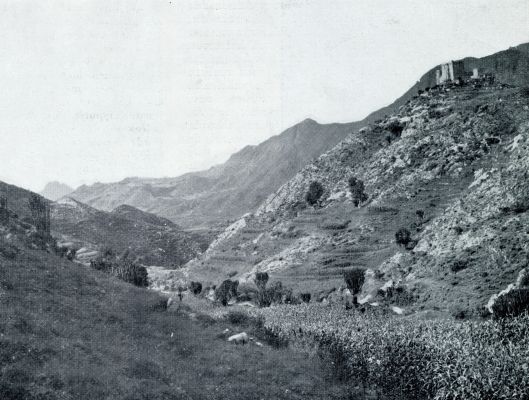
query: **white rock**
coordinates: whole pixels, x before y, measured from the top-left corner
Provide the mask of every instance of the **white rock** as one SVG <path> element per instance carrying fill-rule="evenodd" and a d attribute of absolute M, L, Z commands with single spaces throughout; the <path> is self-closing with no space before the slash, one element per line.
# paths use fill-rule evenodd
<path fill-rule="evenodd" d="M 228 338 L 228 342 L 233 342 L 236 344 L 244 344 L 248 343 L 249 339 L 249 338 L 246 332 L 244 332 L 237 334 L 233 335 Z"/>
<path fill-rule="evenodd" d="M 404 311 L 405 310 L 401 308 L 396 306 L 392 306 L 391 309 L 394 312 L 399 315 L 403 315 Z"/>

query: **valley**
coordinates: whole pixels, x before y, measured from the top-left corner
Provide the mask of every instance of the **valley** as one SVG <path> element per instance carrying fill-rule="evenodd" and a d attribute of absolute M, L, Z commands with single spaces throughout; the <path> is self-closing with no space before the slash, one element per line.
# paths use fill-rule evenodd
<path fill-rule="evenodd" d="M 231 156 L 225 164 L 173 178 L 127 178 L 119 182 L 84 185 L 75 190 L 53 181 L 40 195 L 0 180 L 0 398 L 8 400 L 79 399 L 382 399 L 529 399 L 529 135 L 529 46 L 521 45 L 486 57 L 461 59 L 430 70 L 399 99 L 358 122 L 326 124 L 307 119 L 256 146 L 248 146 Z M 466 75 L 440 82 L 441 71 L 457 65 Z"/>

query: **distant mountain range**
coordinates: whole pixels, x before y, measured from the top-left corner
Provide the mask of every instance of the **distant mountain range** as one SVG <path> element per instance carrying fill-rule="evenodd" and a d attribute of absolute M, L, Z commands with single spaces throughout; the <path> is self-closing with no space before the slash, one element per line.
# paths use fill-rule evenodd
<path fill-rule="evenodd" d="M 435 85 L 435 68 L 429 71 L 402 96 L 390 105 L 374 112 L 361 121 L 343 124 L 320 124 L 309 118 L 256 146 L 248 146 L 232 156 L 227 162 L 205 171 L 190 173 L 174 178 L 151 179 L 143 178 L 128 178 L 119 182 L 106 184 L 98 183 L 87 186 L 82 186 L 70 194 L 71 197 L 101 210 L 110 211 L 124 203 L 167 218 L 187 228 L 223 226 L 227 222 L 255 209 L 272 193 L 304 167 L 319 156 L 332 148 L 349 134 L 394 112 L 417 94 L 418 90 Z M 479 73 L 492 73 L 501 82 L 517 85 L 524 85 L 529 83 L 529 44 L 525 44 L 482 58 L 467 58 L 463 59 L 466 69 L 479 68 Z"/>
<path fill-rule="evenodd" d="M 206 171 L 190 173 L 174 178 L 151 179 L 141 178 L 128 178 L 120 182 L 107 184 L 98 183 L 88 186 L 82 186 L 70 194 L 71 197 L 102 210 L 109 211 L 122 204 L 127 204 L 167 218 L 185 227 L 208 227 L 225 224 L 227 220 L 234 219 L 245 213 L 254 209 L 271 193 L 276 190 L 308 163 L 335 145 L 347 135 L 362 126 L 362 123 L 337 124 L 322 125 L 310 118 L 296 125 L 256 146 L 248 146 L 232 156 L 226 163 L 213 167 Z"/>
<path fill-rule="evenodd" d="M 66 196 L 74 191 L 74 189 L 67 185 L 60 182 L 54 181 L 46 184 L 44 188 L 39 194 L 48 199 L 53 201 L 57 200 L 62 197 Z"/>

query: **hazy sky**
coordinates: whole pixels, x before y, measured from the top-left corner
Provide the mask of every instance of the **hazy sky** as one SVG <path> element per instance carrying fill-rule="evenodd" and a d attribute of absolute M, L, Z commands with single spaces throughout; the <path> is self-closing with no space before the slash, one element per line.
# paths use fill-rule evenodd
<path fill-rule="evenodd" d="M 404 93 L 424 72 L 442 61 L 470 56 L 483 56 L 529 40 L 529 2 L 525 0 L 364 1 L 302 0 L 230 0 L 114 1 L 108 0 L 2 1 L 0 5 L 0 179 L 39 191 L 48 180 L 59 180 L 74 186 L 86 182 L 119 180 L 128 176 L 174 176 L 220 163 L 247 144 L 256 144 L 309 116 L 322 122 L 347 122 L 360 119 Z"/>

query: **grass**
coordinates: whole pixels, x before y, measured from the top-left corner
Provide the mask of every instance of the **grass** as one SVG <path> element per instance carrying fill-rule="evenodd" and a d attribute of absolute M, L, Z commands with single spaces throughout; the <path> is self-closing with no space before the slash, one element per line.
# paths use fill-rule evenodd
<path fill-rule="evenodd" d="M 227 328 L 236 333 L 247 327 L 248 320 L 235 315 L 232 322 L 199 318 L 194 322 L 180 312 L 166 311 L 160 305 L 160 296 L 151 291 L 134 287 L 102 273 L 36 250 L 23 252 L 14 260 L 0 259 L 0 396 L 3 400 L 36 399 L 150 399 L 296 399 L 345 398 L 346 387 L 328 378 L 320 360 L 289 348 L 259 347 L 255 345 L 237 346 L 230 343 L 220 334 Z"/>

